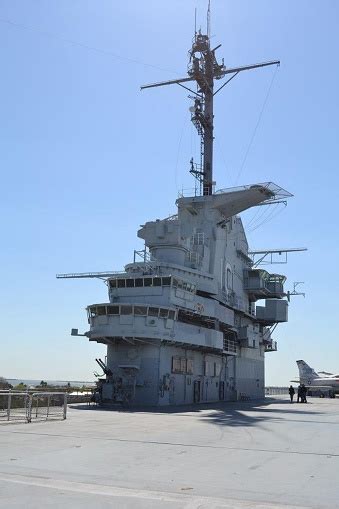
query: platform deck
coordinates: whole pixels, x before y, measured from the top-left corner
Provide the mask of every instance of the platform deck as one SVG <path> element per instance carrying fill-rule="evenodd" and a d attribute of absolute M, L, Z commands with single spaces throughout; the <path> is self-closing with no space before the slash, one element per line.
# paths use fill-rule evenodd
<path fill-rule="evenodd" d="M 247 402 L 172 409 L 168 411 L 109 411 L 83 405 L 71 405 L 67 420 L 26 424 L 6 424 L 0 426 L 0 508 L 92 509 L 112 507 L 132 509 L 175 508 L 197 509 L 226 508 L 230 509 L 315 508 L 339 508 L 339 399 L 310 399 L 308 404 L 291 404 L 283 397 L 270 398 L 262 402 Z"/>

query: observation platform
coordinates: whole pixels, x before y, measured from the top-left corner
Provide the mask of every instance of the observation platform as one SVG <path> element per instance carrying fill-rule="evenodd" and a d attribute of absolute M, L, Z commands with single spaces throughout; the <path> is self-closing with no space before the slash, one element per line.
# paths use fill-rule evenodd
<path fill-rule="evenodd" d="M 84 405 L 70 405 L 67 420 L 62 422 L 43 422 L 31 424 L 8 424 L 0 426 L 1 457 L 0 462 L 0 507 L 12 508 L 87 509 L 99 508 L 150 509 L 160 508 L 221 509 L 266 509 L 339 508 L 339 400 L 309 398 L 309 404 L 290 403 L 284 396 L 278 398 L 271 397 L 261 402 L 249 401 L 174 408 L 154 411 L 106 410 Z"/>

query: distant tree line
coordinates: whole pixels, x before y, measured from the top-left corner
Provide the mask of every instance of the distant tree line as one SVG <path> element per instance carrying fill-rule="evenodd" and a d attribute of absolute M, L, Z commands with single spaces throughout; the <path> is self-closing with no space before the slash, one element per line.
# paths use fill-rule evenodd
<path fill-rule="evenodd" d="M 48 384 L 48 382 L 41 380 L 40 384 L 33 387 L 29 386 L 21 382 L 21 383 L 14 385 L 10 384 L 4 377 L 0 376 L 0 390 L 8 390 L 25 391 L 30 390 L 38 391 L 40 390 L 45 391 L 49 391 L 54 392 L 52 391 L 67 392 L 72 392 L 79 391 L 77 392 L 87 391 L 92 389 L 92 387 L 87 387 L 85 384 L 81 387 L 76 386 L 72 386 L 70 382 L 67 383 L 67 385 L 58 385 Z"/>
<path fill-rule="evenodd" d="M 13 387 L 4 377 L 0 376 L 0 390 L 8 390 L 13 388 Z"/>

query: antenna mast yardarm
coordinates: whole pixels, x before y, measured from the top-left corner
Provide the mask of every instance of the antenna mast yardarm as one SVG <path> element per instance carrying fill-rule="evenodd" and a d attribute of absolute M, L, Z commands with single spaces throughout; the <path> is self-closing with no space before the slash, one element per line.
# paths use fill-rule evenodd
<path fill-rule="evenodd" d="M 213 133 L 214 127 L 213 101 L 216 94 L 240 72 L 257 68 L 281 64 L 278 60 L 238 67 L 231 68 L 227 68 L 222 59 L 222 64 L 218 64 L 216 59 L 215 52 L 221 45 L 211 49 L 210 44 L 210 34 L 205 35 L 199 30 L 194 37 L 192 47 L 190 51 L 190 59 L 187 77 L 145 85 L 140 89 L 153 88 L 168 85 L 177 84 L 188 90 L 194 94 L 194 106 L 190 107 L 191 115 L 191 119 L 201 137 L 202 153 L 202 168 L 190 171 L 202 182 L 203 195 L 208 195 L 212 194 L 213 179 L 213 143 L 214 137 Z M 231 75 L 226 82 L 214 92 L 214 81 L 225 78 L 226 75 Z M 184 84 L 196 81 L 196 91 L 194 91 Z M 210 10 L 208 10 L 208 33 L 210 24 Z M 194 162 L 191 160 L 192 168 Z"/>

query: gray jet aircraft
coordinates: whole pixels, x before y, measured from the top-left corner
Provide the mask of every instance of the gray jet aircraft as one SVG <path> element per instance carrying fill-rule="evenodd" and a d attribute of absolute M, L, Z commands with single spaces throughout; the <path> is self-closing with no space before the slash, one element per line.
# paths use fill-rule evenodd
<path fill-rule="evenodd" d="M 296 382 L 305 385 L 309 389 L 317 391 L 321 395 L 325 395 L 325 393 L 328 393 L 330 397 L 335 397 L 335 393 L 339 393 L 339 374 L 334 374 L 326 372 L 317 372 L 312 368 L 303 360 L 297 360 L 296 362 L 298 366 L 299 372 L 299 380 L 292 380 L 292 382 Z"/>

